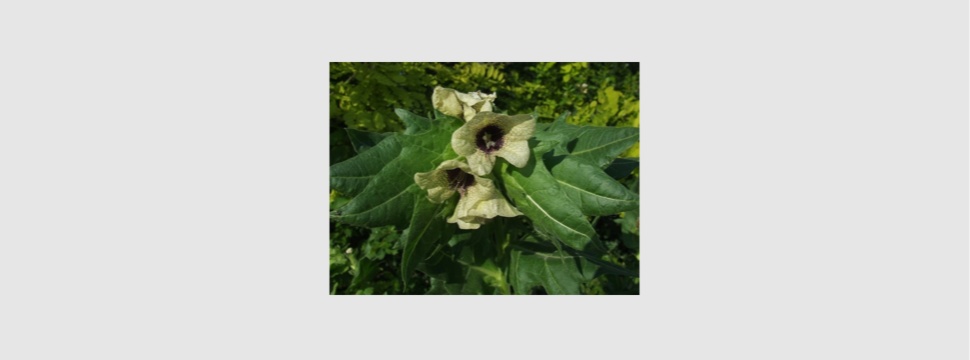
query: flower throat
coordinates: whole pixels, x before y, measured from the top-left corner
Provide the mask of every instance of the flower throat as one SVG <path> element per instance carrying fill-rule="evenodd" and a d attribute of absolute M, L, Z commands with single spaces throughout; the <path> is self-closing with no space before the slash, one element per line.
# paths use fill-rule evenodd
<path fill-rule="evenodd" d="M 503 131 L 498 126 L 490 125 L 483 128 L 476 134 L 475 141 L 477 147 L 487 154 L 489 154 L 501 148 L 503 144 Z"/>
<path fill-rule="evenodd" d="M 473 175 L 466 173 L 460 169 L 452 169 L 446 170 L 446 173 L 448 180 L 449 185 L 452 189 L 456 190 L 463 196 L 467 193 L 467 188 L 475 184 L 475 180 Z"/>

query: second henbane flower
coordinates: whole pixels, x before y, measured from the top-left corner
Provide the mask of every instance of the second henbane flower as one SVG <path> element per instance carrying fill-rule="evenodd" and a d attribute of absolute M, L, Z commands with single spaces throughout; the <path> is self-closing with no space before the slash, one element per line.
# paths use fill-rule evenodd
<path fill-rule="evenodd" d="M 470 169 L 465 163 L 454 160 L 448 160 L 441 163 L 436 169 L 429 172 L 415 174 L 414 178 L 419 187 L 428 191 L 428 199 L 435 203 L 441 203 L 451 197 L 457 192 L 460 197 L 453 215 L 448 219 L 448 223 L 457 223 L 461 229 L 477 229 L 488 220 L 497 216 L 510 217 L 521 215 L 519 211 L 512 207 L 495 186 L 492 180 L 469 173 Z"/>
<path fill-rule="evenodd" d="M 523 114 L 511 116 L 489 112 L 480 112 L 453 133 L 451 143 L 454 150 L 458 155 L 465 156 L 472 172 L 477 175 L 483 176 L 491 172 L 497 156 L 505 159 L 511 164 L 520 168 L 525 166 L 528 162 L 530 155 L 528 140 L 534 133 L 536 122 L 531 115 Z"/>

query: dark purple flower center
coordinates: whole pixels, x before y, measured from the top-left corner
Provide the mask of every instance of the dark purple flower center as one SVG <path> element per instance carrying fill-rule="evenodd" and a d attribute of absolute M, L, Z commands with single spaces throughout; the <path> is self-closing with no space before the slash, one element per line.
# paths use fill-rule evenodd
<path fill-rule="evenodd" d="M 487 154 L 489 154 L 501 148 L 503 144 L 503 139 L 504 133 L 500 127 L 493 125 L 489 125 L 479 130 L 475 137 L 475 143 L 478 148 Z"/>
<path fill-rule="evenodd" d="M 475 180 L 473 175 L 466 173 L 460 169 L 457 168 L 453 169 L 446 170 L 446 174 L 448 179 L 449 186 L 453 189 L 458 191 L 463 197 L 467 191 L 467 188 L 475 184 Z"/>

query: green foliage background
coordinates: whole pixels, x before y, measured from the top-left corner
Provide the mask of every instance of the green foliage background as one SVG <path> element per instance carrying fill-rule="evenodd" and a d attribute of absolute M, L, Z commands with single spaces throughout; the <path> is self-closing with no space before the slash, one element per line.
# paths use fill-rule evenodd
<path fill-rule="evenodd" d="M 330 165 L 351 158 L 355 154 L 346 129 L 374 132 L 402 131 L 405 127 L 394 113 L 395 108 L 407 109 L 416 114 L 432 114 L 431 93 L 436 85 L 467 92 L 478 90 L 497 94 L 496 109 L 511 114 L 537 112 L 540 122 L 549 122 L 566 112 L 572 112 L 566 122 L 579 125 L 634 127 L 639 126 L 639 63 L 330 63 Z M 331 221 L 330 272 L 331 294 L 425 294 L 433 287 L 429 279 L 414 279 L 405 286 L 400 277 L 400 231 L 392 227 L 366 229 Z M 639 266 L 638 212 L 628 212 L 619 216 L 605 216 L 592 219 L 596 230 L 610 250 L 606 262 Z M 638 280 L 623 277 L 603 276 L 583 286 L 583 294 L 639 294 Z M 619 180 L 637 192 L 639 170 Z M 349 200 L 332 191 L 330 201 L 331 209 L 338 208 Z M 638 143 L 622 156 L 633 158 L 640 156 Z"/>

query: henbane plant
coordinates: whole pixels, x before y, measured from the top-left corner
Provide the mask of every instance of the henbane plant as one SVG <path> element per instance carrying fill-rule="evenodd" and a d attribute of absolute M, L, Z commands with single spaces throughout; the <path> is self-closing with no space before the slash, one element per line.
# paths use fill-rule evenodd
<path fill-rule="evenodd" d="M 401 275 L 405 283 L 416 280 L 416 271 L 430 278 L 432 294 L 470 293 L 527 294 L 539 288 L 550 294 L 577 294 L 585 283 L 602 276 L 639 277 L 635 264 L 612 263 L 591 222 L 603 216 L 637 211 L 639 204 L 638 193 L 615 180 L 634 170 L 627 158 L 618 167 L 616 157 L 639 140 L 637 128 L 573 126 L 564 121 L 568 113 L 549 123 L 538 123 L 535 114 L 505 114 L 497 108 L 498 95 L 479 92 L 466 93 L 440 87 L 432 92 L 433 115 L 426 118 L 398 108 L 395 112 L 407 126 L 402 133 L 369 134 L 351 137 L 355 149 L 363 149 L 355 157 L 331 166 L 331 188 L 352 200 L 330 214 L 333 220 L 363 227 L 393 226 L 402 230 Z"/>

